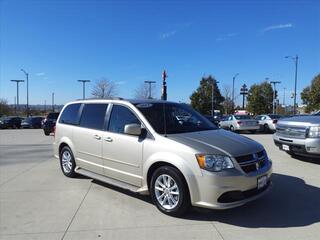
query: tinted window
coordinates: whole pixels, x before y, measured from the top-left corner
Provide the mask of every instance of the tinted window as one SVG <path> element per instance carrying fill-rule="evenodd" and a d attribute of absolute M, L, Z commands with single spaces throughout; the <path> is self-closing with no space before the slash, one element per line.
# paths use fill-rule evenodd
<path fill-rule="evenodd" d="M 79 111 L 81 104 L 79 103 L 77 104 L 71 104 L 66 107 L 61 114 L 61 116 L 59 120 L 60 123 L 76 125 L 79 124 Z"/>
<path fill-rule="evenodd" d="M 132 111 L 127 108 L 123 106 L 118 105 L 114 105 L 112 109 L 111 116 L 110 118 L 108 131 L 118 133 L 124 133 L 124 128 L 126 124 L 131 124 L 135 123 L 137 124 L 141 124 L 139 120 L 132 112 Z"/>
<path fill-rule="evenodd" d="M 60 113 L 49 113 L 47 117 L 47 119 L 52 119 L 56 120 L 58 118 L 59 114 Z"/>
<path fill-rule="evenodd" d="M 272 119 L 280 119 L 280 115 L 270 115 L 268 116 Z"/>
<path fill-rule="evenodd" d="M 235 117 L 238 121 L 239 120 L 251 119 L 251 117 L 247 115 L 235 115 Z"/>
<path fill-rule="evenodd" d="M 201 131 L 217 129 L 217 127 L 204 117 L 187 105 L 186 104 L 166 103 L 139 103 L 135 105 L 142 113 L 153 127 L 155 131 L 161 134 L 170 134 Z"/>
<path fill-rule="evenodd" d="M 108 105 L 106 104 L 85 104 L 85 106 L 83 107 L 81 119 L 80 124 L 80 126 L 88 128 L 96 129 L 101 130 L 103 129 L 104 122 L 106 111 Z"/>

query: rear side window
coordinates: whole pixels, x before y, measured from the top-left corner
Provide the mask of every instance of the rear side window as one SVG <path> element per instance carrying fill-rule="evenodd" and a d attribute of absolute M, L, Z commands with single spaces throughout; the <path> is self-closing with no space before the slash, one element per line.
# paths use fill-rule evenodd
<path fill-rule="evenodd" d="M 130 124 L 136 123 L 137 124 L 141 124 L 138 118 L 133 114 L 131 110 L 126 107 L 118 105 L 113 105 L 112 110 L 111 116 L 109 122 L 109 126 L 108 131 L 116 133 L 124 133 L 124 131 L 125 125 Z"/>
<path fill-rule="evenodd" d="M 59 114 L 60 113 L 49 113 L 47 117 L 47 119 L 52 119 L 56 120 L 58 118 Z"/>
<path fill-rule="evenodd" d="M 67 106 L 66 107 L 61 114 L 61 116 L 59 120 L 59 123 L 69 124 L 74 125 L 78 125 L 79 123 L 79 111 L 81 104 L 79 103 L 77 104 L 71 104 Z"/>
<path fill-rule="evenodd" d="M 85 104 L 82 111 L 82 114 L 80 122 L 80 126 L 87 128 L 95 129 L 99 130 L 103 130 L 103 128 L 106 112 L 108 105 L 109 104 Z"/>

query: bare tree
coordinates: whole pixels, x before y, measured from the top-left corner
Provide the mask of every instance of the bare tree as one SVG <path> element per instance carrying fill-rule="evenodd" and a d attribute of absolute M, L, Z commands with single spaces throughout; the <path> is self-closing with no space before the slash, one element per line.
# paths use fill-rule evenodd
<path fill-rule="evenodd" d="M 109 98 L 114 97 L 117 93 L 117 91 L 115 83 L 105 78 L 100 78 L 95 84 L 93 88 L 91 93 L 92 95 L 93 96 L 97 98 Z"/>
<path fill-rule="evenodd" d="M 138 99 L 148 99 L 149 97 L 149 87 L 146 83 L 142 83 L 136 88 L 135 93 L 135 98 Z M 154 85 L 153 85 L 151 85 L 151 94 L 150 94 L 152 99 L 156 98 L 154 97 L 155 87 Z"/>
<path fill-rule="evenodd" d="M 231 93 L 231 87 L 227 85 L 226 84 L 223 88 L 223 92 L 224 92 L 223 94 L 225 99 L 222 104 L 224 109 L 225 113 L 228 114 L 232 113 L 232 109 L 233 105 Z"/>
<path fill-rule="evenodd" d="M 13 110 L 9 107 L 8 102 L 6 99 L 0 98 L 0 118 L 3 115 L 9 115 L 12 111 Z"/>

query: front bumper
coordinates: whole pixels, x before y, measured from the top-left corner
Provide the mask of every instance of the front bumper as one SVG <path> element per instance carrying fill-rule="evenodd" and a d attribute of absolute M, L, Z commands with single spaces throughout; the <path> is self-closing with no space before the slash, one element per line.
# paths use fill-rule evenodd
<path fill-rule="evenodd" d="M 272 184 L 271 182 L 272 168 L 272 162 L 268 161 L 264 167 L 255 172 L 246 174 L 237 168 L 215 173 L 202 170 L 202 177 L 194 177 L 191 186 L 189 186 L 192 204 L 194 206 L 215 209 L 225 209 L 237 207 L 254 200 L 260 197 L 269 190 Z M 267 176 L 267 185 L 263 188 L 257 189 L 258 178 L 263 176 Z"/>
<path fill-rule="evenodd" d="M 292 152 L 298 154 L 311 156 L 314 155 L 319 155 L 320 157 L 320 138 L 311 138 L 299 139 L 284 137 L 274 134 L 273 137 L 275 145 L 276 145 L 281 149 L 279 150 L 284 150 L 282 145 L 286 145 L 289 146 L 289 152 Z"/>

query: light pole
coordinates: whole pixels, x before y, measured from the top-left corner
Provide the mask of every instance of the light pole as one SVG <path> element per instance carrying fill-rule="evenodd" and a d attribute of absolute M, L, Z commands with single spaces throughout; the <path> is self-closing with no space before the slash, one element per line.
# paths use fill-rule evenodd
<path fill-rule="evenodd" d="M 232 93 L 232 114 L 234 111 L 234 89 L 235 81 L 236 77 L 240 74 L 238 73 L 236 73 L 233 78 Z"/>
<path fill-rule="evenodd" d="M 85 99 L 85 84 L 88 82 L 90 82 L 90 80 L 78 80 L 78 82 L 82 82 L 83 88 L 83 99 Z"/>
<path fill-rule="evenodd" d="M 147 98 L 152 99 L 151 88 L 153 86 L 150 86 L 154 83 L 156 83 L 156 81 L 144 81 L 145 84 L 146 82 L 149 86 L 149 97 Z"/>
<path fill-rule="evenodd" d="M 297 93 L 296 95 L 297 87 L 297 79 L 298 63 L 298 55 L 294 56 L 287 56 L 284 58 L 290 58 L 294 61 L 295 65 L 295 80 L 294 95 L 294 100 L 293 113 L 296 114 L 296 97 Z"/>
<path fill-rule="evenodd" d="M 16 107 L 16 111 L 20 110 L 19 109 L 19 83 L 24 82 L 24 80 L 11 80 L 12 82 L 16 82 L 17 92 L 17 98 Z"/>
<path fill-rule="evenodd" d="M 211 99 L 212 97 L 211 102 L 211 109 L 212 107 L 211 112 L 211 116 L 214 116 L 214 86 L 215 82 L 217 85 L 219 82 L 220 81 L 213 80 L 212 83 L 212 92 Z"/>
<path fill-rule="evenodd" d="M 54 100 L 55 94 L 56 93 L 52 92 L 52 112 L 55 112 L 54 104 Z"/>
<path fill-rule="evenodd" d="M 280 84 L 282 82 L 278 81 L 270 81 L 271 84 L 273 84 L 273 114 L 275 114 L 276 99 L 276 95 L 275 97 L 276 91 L 276 84 Z"/>
<path fill-rule="evenodd" d="M 28 81 L 29 83 L 29 77 L 28 79 L 29 74 L 23 69 L 20 70 L 25 74 L 26 78 L 27 88 L 27 117 L 29 117 L 29 89 L 28 85 L 29 87 Z"/>

